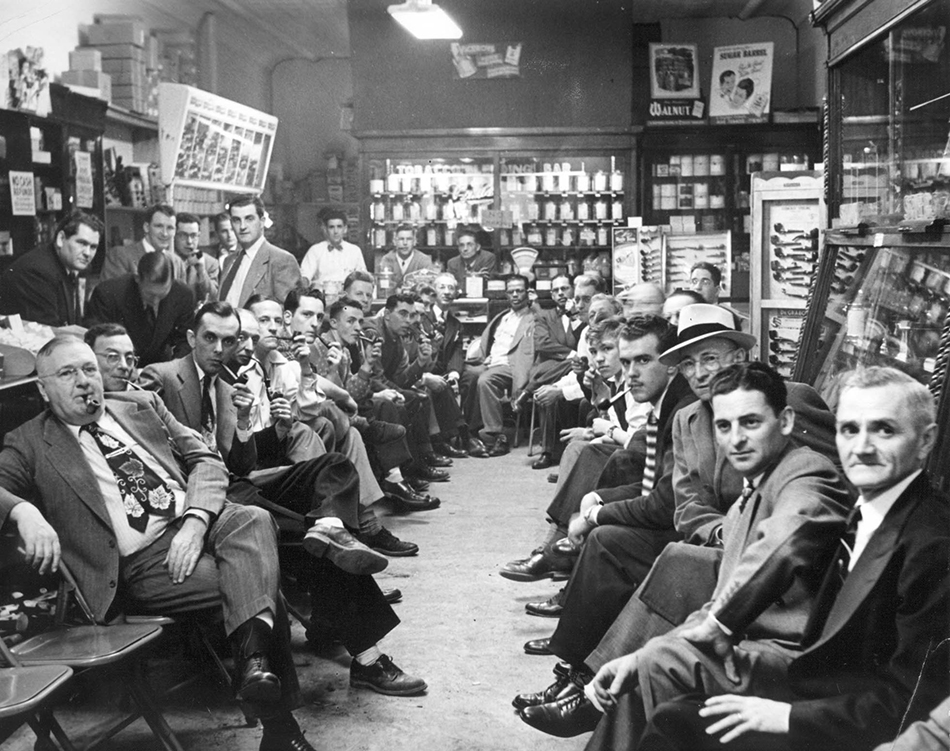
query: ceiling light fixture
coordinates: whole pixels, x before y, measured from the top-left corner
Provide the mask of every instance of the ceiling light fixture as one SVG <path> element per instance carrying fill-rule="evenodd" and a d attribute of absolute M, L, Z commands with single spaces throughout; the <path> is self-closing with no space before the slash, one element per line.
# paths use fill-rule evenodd
<path fill-rule="evenodd" d="M 418 39 L 459 39 L 462 35 L 462 30 L 442 9 L 430 0 L 407 0 L 401 4 L 388 6 L 387 11 L 392 17 Z"/>

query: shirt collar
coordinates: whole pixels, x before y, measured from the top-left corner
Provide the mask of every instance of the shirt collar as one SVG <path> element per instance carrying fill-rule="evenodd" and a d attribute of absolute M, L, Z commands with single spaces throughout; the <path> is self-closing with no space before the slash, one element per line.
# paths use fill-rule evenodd
<path fill-rule="evenodd" d="M 861 509 L 862 521 L 875 522 L 875 526 L 879 525 L 892 507 L 910 484 L 920 475 L 923 470 L 919 469 L 883 492 L 872 501 L 865 500 L 863 496 L 859 497 L 855 505 Z"/>
<path fill-rule="evenodd" d="M 252 261 L 262 246 L 266 238 L 262 235 L 259 239 L 248 248 L 244 252 L 247 257 Z"/>
<path fill-rule="evenodd" d="M 147 237 L 143 237 L 142 242 L 144 248 L 146 252 L 155 252 L 157 249 L 148 241 Z"/>
<path fill-rule="evenodd" d="M 199 384 L 203 384 L 204 379 L 207 374 L 204 372 L 198 363 L 196 358 L 192 354 L 192 358 L 198 375 Z M 212 383 L 213 385 L 217 377 L 218 376 L 212 376 Z"/>

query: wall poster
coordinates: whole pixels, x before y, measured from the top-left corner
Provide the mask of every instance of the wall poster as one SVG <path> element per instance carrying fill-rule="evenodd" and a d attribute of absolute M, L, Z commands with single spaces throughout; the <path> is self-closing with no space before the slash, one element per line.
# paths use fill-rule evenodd
<path fill-rule="evenodd" d="M 697 44 L 650 44 L 651 98 L 656 99 L 700 99 L 698 56 Z"/>
<path fill-rule="evenodd" d="M 711 90 L 709 100 L 709 114 L 711 118 L 737 122 L 756 122 L 765 121 L 770 110 L 774 46 L 772 42 L 714 47 L 711 77 Z"/>
<path fill-rule="evenodd" d="M 460 79 L 475 79 L 520 77 L 520 63 L 523 42 L 493 43 L 460 43 L 452 42 L 450 48 L 455 75 Z"/>

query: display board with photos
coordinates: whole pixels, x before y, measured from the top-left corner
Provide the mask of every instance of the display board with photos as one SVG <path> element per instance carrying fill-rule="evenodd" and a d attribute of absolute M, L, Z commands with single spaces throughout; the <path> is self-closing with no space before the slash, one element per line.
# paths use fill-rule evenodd
<path fill-rule="evenodd" d="M 278 123 L 276 117 L 190 86 L 162 83 L 159 90 L 160 107 L 159 132 L 162 179 L 164 183 L 213 188 L 229 192 L 260 193 L 264 189 Z"/>
<path fill-rule="evenodd" d="M 662 276 L 663 281 L 662 285 L 668 294 L 676 289 L 689 287 L 690 270 L 696 262 L 706 262 L 717 266 L 722 272 L 722 281 L 720 299 L 727 299 L 731 297 L 732 281 L 732 237 L 730 231 L 713 233 L 670 234 L 665 237 L 665 249 Z"/>
<path fill-rule="evenodd" d="M 612 230 L 612 275 L 614 292 L 618 293 L 642 282 L 660 282 L 663 277 L 663 268 L 665 241 L 666 235 L 659 226 L 641 226 L 639 227 L 617 227 Z"/>

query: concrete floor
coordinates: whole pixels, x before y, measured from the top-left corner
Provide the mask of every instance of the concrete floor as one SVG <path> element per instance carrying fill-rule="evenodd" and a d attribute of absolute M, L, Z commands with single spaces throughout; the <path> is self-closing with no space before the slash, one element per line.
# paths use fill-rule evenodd
<path fill-rule="evenodd" d="M 553 658 L 525 656 L 522 643 L 551 634 L 557 621 L 526 616 L 523 603 L 549 598 L 559 585 L 547 581 L 520 584 L 500 577 L 497 570 L 508 560 L 526 555 L 544 536 L 544 512 L 555 486 L 546 482 L 548 471 L 532 471 L 524 446 L 503 458 L 456 460 L 451 482 L 432 484 L 444 504 L 436 511 L 386 518 L 385 523 L 397 536 L 420 544 L 418 557 L 395 559 L 377 579 L 383 588 L 398 587 L 404 592 L 404 601 L 394 606 L 403 623 L 380 644 L 405 671 L 423 676 L 430 686 L 427 695 L 410 698 L 388 697 L 348 687 L 349 656 L 342 650 L 332 658 L 318 657 L 305 649 L 302 627 L 294 625 L 295 656 L 306 704 L 295 713 L 314 748 L 336 751 L 467 751 L 477 749 L 505 750 L 572 751 L 582 749 L 587 738 L 558 739 L 535 731 L 520 721 L 509 702 L 517 692 L 540 690 L 552 681 Z M 201 690 L 177 697 L 165 707 L 166 718 L 186 749 L 257 750 L 261 730 L 243 727 L 240 712 L 225 701 L 227 693 L 210 683 Z M 107 748 L 123 751 L 145 751 L 161 748 L 141 720 L 118 735 Z M 87 734 L 91 715 L 88 706 L 81 712 L 57 711 L 68 733 L 80 743 Z M 11 751 L 30 751 L 34 735 L 25 729 L 3 745 Z"/>

